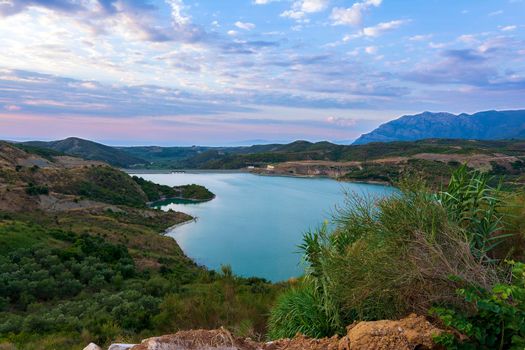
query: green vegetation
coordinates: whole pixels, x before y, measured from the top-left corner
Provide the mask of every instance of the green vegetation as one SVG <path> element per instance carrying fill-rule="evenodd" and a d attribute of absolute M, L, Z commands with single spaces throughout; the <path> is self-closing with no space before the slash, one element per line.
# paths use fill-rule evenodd
<path fill-rule="evenodd" d="M 409 142 L 372 143 L 364 145 L 339 145 L 326 142 L 311 143 L 306 141 L 298 141 L 288 144 L 255 145 L 248 147 L 127 147 L 113 148 L 85 140 L 71 138 L 62 141 L 25 143 L 19 147 L 33 146 L 41 149 L 45 148 L 93 160 L 101 160 L 113 165 L 125 167 L 161 169 L 173 168 L 214 169 L 237 169 L 252 165 L 262 166 L 269 164 L 290 161 L 319 160 L 336 161 L 355 161 L 366 162 L 379 159 L 393 157 L 410 157 L 421 153 L 448 155 L 501 154 L 509 156 L 524 157 L 523 146 L 524 142 L 520 140 L 505 140 L 491 141 L 444 139 L 431 139 Z"/>
<path fill-rule="evenodd" d="M 401 179 L 410 175 L 422 177 L 430 184 L 435 185 L 439 185 L 446 181 L 454 171 L 462 165 L 457 162 L 451 162 L 445 163 L 438 161 L 419 159 L 410 159 L 405 163 L 396 164 L 366 163 L 361 167 L 356 167 L 340 178 L 340 180 L 359 181 L 375 181 L 393 184 L 398 183 Z"/>
<path fill-rule="evenodd" d="M 80 349 L 91 340 L 105 345 L 113 341 L 137 341 L 147 336 L 175 331 L 179 329 L 229 327 L 241 335 L 255 337 L 265 333 L 266 318 L 269 306 L 279 288 L 262 279 L 248 279 L 235 277 L 230 273 L 217 273 L 196 267 L 188 260 L 176 260 L 176 255 L 165 254 L 158 257 L 157 266 L 147 267 L 138 265 L 133 252 L 122 243 L 113 243 L 107 238 L 74 232 L 38 224 L 4 218 L 0 224 L 0 344 L 12 344 L 22 349 Z"/>
<path fill-rule="evenodd" d="M 28 145 L 20 143 L 16 143 L 18 144 L 12 144 L 16 147 L 28 153 L 32 154 L 37 155 L 48 160 L 52 162 L 54 162 L 54 157 L 58 156 L 62 156 L 66 155 L 64 153 L 47 148 Z"/>
<path fill-rule="evenodd" d="M 434 308 L 430 312 L 439 317 L 443 324 L 460 332 L 469 337 L 469 342 L 462 342 L 449 333 L 439 336 L 436 341 L 450 349 L 525 349 L 525 265 L 521 263 L 511 263 L 512 267 L 511 283 L 500 283 L 488 290 L 470 285 L 465 288 L 458 289 L 458 294 L 477 311 L 469 313 L 449 308 Z"/>
<path fill-rule="evenodd" d="M 112 204 L 133 206 L 134 207 L 141 207 L 145 206 L 146 198 L 140 187 L 126 174 L 113 168 L 106 166 L 95 166 L 89 168 L 83 172 L 83 176 L 76 181 L 70 182 L 67 186 L 60 188 L 63 193 L 78 195 L 90 199 Z"/>
<path fill-rule="evenodd" d="M 30 195 L 45 195 L 49 194 L 49 189 L 47 186 L 43 185 L 36 185 L 30 182 L 26 189 L 26 193 Z"/>
<path fill-rule="evenodd" d="M 99 166 L 77 161 L 70 167 L 62 167 L 58 161 L 52 167 L 20 166 L 17 159 L 28 158 L 26 153 L 8 144 L 2 144 L 2 158 L 0 194 L 4 211 L 0 211 L 0 348 L 32 350 L 62 350 L 81 349 L 91 341 L 104 345 L 117 341 L 137 342 L 146 337 L 191 328 L 217 328 L 225 325 L 240 335 L 258 338 L 265 334 L 269 308 L 281 287 L 258 278 L 241 278 L 234 276 L 227 267 L 220 274 L 200 267 L 185 256 L 175 240 L 162 234 L 168 227 L 192 219 L 188 214 L 148 209 L 146 205 L 152 195 L 161 193 L 199 197 L 210 196 L 210 192 L 199 186 L 191 185 L 173 189 L 146 182 L 140 184 L 125 173 L 108 166 Z M 47 211 L 38 205 L 41 201 L 61 200 L 60 210 Z M 81 199 L 90 199 L 103 203 L 91 203 Z M 41 165 L 42 159 L 31 157 Z M 43 194 L 50 194 L 47 198 L 36 197 Z"/>
<path fill-rule="evenodd" d="M 523 267 L 520 263 L 515 266 L 513 279 L 509 279 L 509 274 L 503 259 L 518 258 L 522 253 L 511 248 L 513 239 L 523 246 L 523 233 L 512 235 L 508 233 L 517 227 L 515 216 L 509 216 L 516 204 L 522 202 L 523 195 L 511 195 L 489 186 L 494 181 L 487 175 L 461 167 L 453 175 L 449 185 L 444 191 L 435 193 L 421 179 L 402 179 L 399 183 L 400 193 L 390 198 L 379 200 L 349 197 L 347 206 L 337 214 L 335 231 L 330 232 L 326 226 L 306 234 L 301 249 L 308 267 L 306 276 L 297 287 L 279 298 L 270 316 L 270 336 L 292 336 L 300 330 L 311 336 L 329 336 L 335 333 L 343 334 L 345 326 L 359 320 L 398 319 L 412 312 L 424 315 L 434 314 L 441 317 L 445 324 L 470 337 L 461 342 L 452 335 L 442 337 L 440 341 L 449 347 L 492 348 L 494 344 L 507 344 L 500 348 L 508 348 L 509 343 L 522 345 L 525 297 L 523 291 Z M 315 329 L 311 324 L 324 325 Z"/>
<path fill-rule="evenodd" d="M 41 156 L 46 156 L 41 152 L 46 149 L 50 156 L 61 155 L 68 155 L 78 157 L 89 160 L 93 160 L 102 161 L 117 167 L 129 167 L 138 164 L 143 164 L 147 162 L 139 157 L 135 157 L 117 148 L 104 145 L 87 140 L 73 137 L 62 140 L 47 142 L 35 141 L 16 144 L 16 146 L 29 151 L 36 151 Z"/>
<path fill-rule="evenodd" d="M 137 148 L 124 149 L 132 154 L 141 156 L 151 162 L 146 168 L 190 168 L 213 169 L 238 169 L 250 165 L 263 166 L 270 164 L 288 161 L 322 160 L 331 161 L 353 161 L 368 162 L 374 160 L 392 157 L 410 157 L 422 153 L 449 155 L 496 154 L 523 157 L 523 141 L 514 140 L 504 141 L 488 141 L 429 139 L 420 141 L 408 142 L 374 143 L 363 145 L 338 145 L 327 142 L 312 143 L 304 141 L 297 141 L 289 144 L 279 145 L 260 145 L 248 147 L 218 148 L 180 148 L 176 159 L 169 156 L 175 152 L 175 148 L 170 152 L 158 148 L 142 149 L 136 154 Z M 164 157 L 158 158 L 161 153 Z"/>
<path fill-rule="evenodd" d="M 194 184 L 190 184 L 188 185 L 184 185 L 179 187 L 182 199 L 205 200 L 209 200 L 214 198 L 214 194 L 207 189 L 203 186 Z"/>
<path fill-rule="evenodd" d="M 131 177 L 141 188 L 146 195 L 149 202 L 153 202 L 168 199 L 172 199 L 176 198 L 181 199 L 185 199 L 197 201 L 207 201 L 214 198 L 214 194 L 203 186 L 194 184 L 185 185 L 172 187 L 164 185 L 160 185 L 136 176 Z"/>
<path fill-rule="evenodd" d="M 164 198 L 174 197 L 177 195 L 177 191 L 172 187 L 166 185 L 162 185 L 149 181 L 137 176 L 133 176 L 132 178 L 140 187 L 146 195 L 149 202 L 159 201 Z"/>

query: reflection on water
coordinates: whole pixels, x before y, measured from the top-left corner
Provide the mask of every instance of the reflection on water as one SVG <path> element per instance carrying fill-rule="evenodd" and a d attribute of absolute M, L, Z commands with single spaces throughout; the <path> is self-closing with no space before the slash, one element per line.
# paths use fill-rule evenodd
<path fill-rule="evenodd" d="M 144 178 L 160 184 L 173 186 L 195 183 L 205 186 L 216 194 L 216 198 L 211 201 L 201 203 L 178 199 L 155 204 L 163 210 L 171 209 L 188 213 L 198 219 L 194 222 L 177 227 L 169 234 L 177 240 L 184 252 L 198 263 L 217 270 L 223 264 L 229 264 L 238 275 L 263 277 L 273 281 L 288 279 L 302 274 L 301 258 L 297 251 L 304 232 L 317 227 L 326 219 L 330 219 L 336 205 L 342 205 L 344 201 L 344 192 L 356 192 L 363 195 L 376 196 L 385 196 L 395 191 L 393 188 L 377 185 L 342 183 L 327 179 L 314 179 L 258 176 L 244 173 L 179 173 L 175 174 L 139 174 Z"/>

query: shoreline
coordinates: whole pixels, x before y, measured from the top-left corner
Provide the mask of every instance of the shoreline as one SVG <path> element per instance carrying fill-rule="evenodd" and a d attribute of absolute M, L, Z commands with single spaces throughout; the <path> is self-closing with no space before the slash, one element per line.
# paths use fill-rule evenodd
<path fill-rule="evenodd" d="M 180 200 L 187 201 L 194 203 L 203 203 L 208 202 L 216 198 L 216 194 L 213 194 L 213 197 L 208 199 L 197 199 L 193 198 L 175 197 L 170 197 L 162 198 L 158 200 L 146 203 L 148 207 L 154 209 L 154 204 L 166 201 L 176 200 Z"/>
<path fill-rule="evenodd" d="M 379 185 L 392 187 L 393 186 L 390 182 L 375 180 L 367 180 L 349 179 L 335 178 L 328 175 L 317 175 L 295 174 L 290 174 L 268 173 L 256 171 L 253 169 L 241 168 L 243 169 L 230 169 L 226 170 L 222 169 L 185 169 L 175 170 L 176 174 L 237 174 L 241 173 L 246 174 L 250 174 L 258 176 L 281 177 L 311 179 L 328 179 L 340 182 L 351 183 L 375 185 Z M 160 169 L 156 170 L 152 169 L 120 169 L 130 174 L 171 174 L 174 170 L 164 169 Z M 201 202 L 205 202 L 210 200 L 192 200 L 190 201 Z M 191 200 L 182 198 L 172 198 L 175 199 Z"/>
<path fill-rule="evenodd" d="M 288 174 L 272 173 L 252 171 L 248 171 L 248 173 L 259 176 L 279 177 L 300 178 L 323 179 L 328 179 L 333 180 L 338 182 L 351 183 L 365 184 L 374 185 L 379 185 L 393 187 L 393 185 L 387 181 L 373 180 L 363 180 L 351 179 L 335 178 L 328 175 L 317 175 L 295 174 Z"/>
<path fill-rule="evenodd" d="M 192 216 L 191 218 L 187 220 L 176 224 L 171 226 L 164 230 L 163 235 L 165 236 L 169 236 L 169 233 L 172 232 L 178 227 L 195 222 L 197 222 L 198 218 L 199 217 L 194 217 Z M 169 237 L 176 241 L 175 237 Z M 186 255 L 185 251 L 184 254 Z"/>

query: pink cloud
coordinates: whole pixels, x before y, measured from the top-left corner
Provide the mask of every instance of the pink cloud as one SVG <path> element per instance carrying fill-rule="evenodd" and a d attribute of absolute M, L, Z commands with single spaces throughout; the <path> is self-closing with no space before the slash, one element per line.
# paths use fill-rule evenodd
<path fill-rule="evenodd" d="M 20 111 L 22 108 L 19 106 L 11 104 L 12 105 L 5 105 L 4 108 L 5 110 L 13 112 L 16 111 Z"/>
<path fill-rule="evenodd" d="M 131 120 L 106 117 L 64 116 L 36 115 L 16 114 L 0 114 L 0 139 L 20 140 L 39 139 L 61 139 L 71 136 L 75 136 L 113 144 L 147 144 L 182 145 L 194 144 L 205 145 L 218 145 L 238 140 L 254 139 L 285 140 L 305 139 L 314 140 L 333 140 L 355 138 L 361 133 L 343 127 L 339 128 L 320 128 L 318 123 L 311 125 L 298 123 L 261 125 L 257 124 L 246 124 L 231 122 L 226 126 L 212 121 L 202 121 L 198 123 L 179 122 L 169 123 L 165 122 L 167 118 L 141 117 Z M 337 123 L 345 123 L 350 122 L 345 120 L 333 120 Z"/>

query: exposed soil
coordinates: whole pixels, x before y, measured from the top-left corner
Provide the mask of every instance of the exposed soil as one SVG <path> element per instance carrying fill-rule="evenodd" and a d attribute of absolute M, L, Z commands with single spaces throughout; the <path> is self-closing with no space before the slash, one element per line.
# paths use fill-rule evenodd
<path fill-rule="evenodd" d="M 347 327 L 347 335 L 343 337 L 335 336 L 330 338 L 314 339 L 298 335 L 292 339 L 283 339 L 271 342 L 261 343 L 246 339 L 234 337 L 231 333 L 224 329 L 212 330 L 199 330 L 181 331 L 175 334 L 146 339 L 142 343 L 131 348 L 133 350 L 266 350 L 377 350 L 409 350 L 440 349 L 432 342 L 433 336 L 444 332 L 435 327 L 423 317 L 412 314 L 404 319 L 397 321 L 386 320 L 369 322 L 360 322 Z"/>
<path fill-rule="evenodd" d="M 352 170 L 360 169 L 364 166 L 365 162 L 355 161 L 339 162 L 335 161 L 309 160 L 303 161 L 291 161 L 279 163 L 263 168 L 250 169 L 250 171 L 257 174 L 266 175 L 294 176 L 305 177 L 323 177 L 340 178 Z M 409 160 L 414 159 L 433 161 L 438 161 L 443 163 L 454 162 L 464 163 L 473 168 L 480 170 L 486 171 L 491 169 L 491 163 L 494 162 L 505 167 L 510 167 L 510 164 L 518 160 L 517 157 L 500 154 L 450 154 L 428 153 L 422 153 L 407 157 L 390 157 L 366 161 L 367 165 L 401 165 L 406 164 Z"/>

